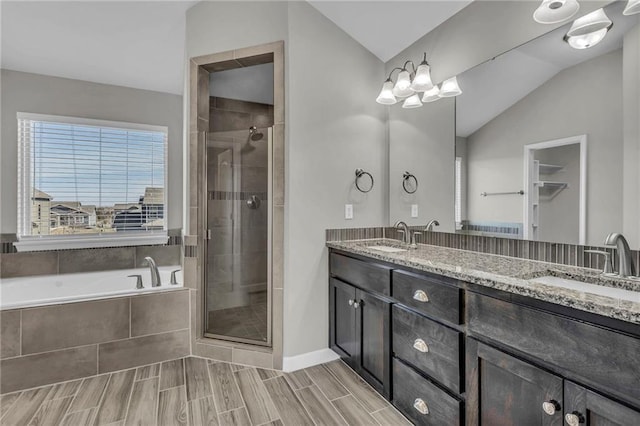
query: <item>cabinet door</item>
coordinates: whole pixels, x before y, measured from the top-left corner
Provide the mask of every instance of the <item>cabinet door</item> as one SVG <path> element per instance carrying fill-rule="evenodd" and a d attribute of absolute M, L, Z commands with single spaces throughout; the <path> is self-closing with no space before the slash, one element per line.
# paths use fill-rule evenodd
<path fill-rule="evenodd" d="M 391 304 L 367 292 L 358 290 L 355 295 L 358 302 L 356 311 L 357 315 L 356 330 L 359 343 L 358 360 L 360 374 L 377 390 L 385 396 L 390 397 L 390 320 Z"/>
<path fill-rule="evenodd" d="M 356 299 L 356 289 L 352 286 L 336 279 L 330 279 L 330 342 L 331 348 L 340 354 L 345 361 L 355 369 L 357 368 L 356 361 L 358 350 L 356 331 L 356 310 L 354 306 Z"/>
<path fill-rule="evenodd" d="M 617 426 L 640 425 L 640 412 L 631 409 L 603 396 L 569 381 L 565 381 L 564 393 L 565 405 L 564 411 L 565 415 L 565 423 L 570 426 Z"/>
<path fill-rule="evenodd" d="M 469 425 L 531 426 L 546 425 L 561 426 L 563 421 L 561 403 L 563 399 L 563 380 L 559 377 L 480 342 L 467 338 L 467 420 Z"/>

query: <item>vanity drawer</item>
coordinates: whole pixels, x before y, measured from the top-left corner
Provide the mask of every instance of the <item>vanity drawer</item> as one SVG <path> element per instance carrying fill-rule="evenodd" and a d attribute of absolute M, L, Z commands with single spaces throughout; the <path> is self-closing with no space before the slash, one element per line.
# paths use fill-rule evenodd
<path fill-rule="evenodd" d="M 460 394 L 461 388 L 461 379 L 464 375 L 460 371 L 461 362 L 460 362 L 462 339 L 459 332 L 395 305 L 392 310 L 393 352 L 395 356 L 409 363 L 427 375 L 433 378 L 455 392 Z"/>
<path fill-rule="evenodd" d="M 447 393 L 395 358 L 393 358 L 393 404 L 416 425 L 460 425 L 462 402 Z"/>
<path fill-rule="evenodd" d="M 334 253 L 330 253 L 330 274 L 358 287 L 376 292 L 388 296 L 390 295 L 390 280 L 391 268 L 373 263 L 366 262 Z"/>
<path fill-rule="evenodd" d="M 402 271 L 394 270 L 393 272 L 392 297 L 404 305 L 423 313 L 456 324 L 462 324 L 460 304 L 462 299 L 462 290 L 446 283 L 450 280 L 433 276 L 411 274 Z"/>
<path fill-rule="evenodd" d="M 615 396 L 634 405 L 640 405 L 640 357 L 640 339 L 605 328 L 536 309 L 523 306 L 467 291 L 468 334 L 485 337 L 517 350 L 528 357 L 532 357 L 554 366 L 573 378 L 577 377 L 585 384 Z"/>

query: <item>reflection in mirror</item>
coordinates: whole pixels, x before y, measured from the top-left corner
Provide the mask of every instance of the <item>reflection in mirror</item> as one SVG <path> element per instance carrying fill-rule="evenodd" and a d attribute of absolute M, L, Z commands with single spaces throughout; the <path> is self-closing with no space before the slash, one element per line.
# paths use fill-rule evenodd
<path fill-rule="evenodd" d="M 563 40 L 571 23 L 478 66 L 459 76 L 460 85 L 466 89 L 456 100 L 455 222 L 457 233 L 579 244 L 602 245 L 607 234 L 613 231 L 627 233 L 635 249 L 639 247 L 637 223 L 629 228 L 624 218 L 633 212 L 628 207 L 638 202 L 640 191 L 638 180 L 625 179 L 625 155 L 632 150 L 637 153 L 639 143 L 636 139 L 631 147 L 625 140 L 623 122 L 630 119 L 623 107 L 628 96 L 638 97 L 638 70 L 631 67 L 639 58 L 639 16 L 623 16 L 624 2 L 615 2 L 604 8 L 613 25 L 603 41 L 589 48 L 576 50 Z M 627 166 L 637 169 L 637 163 Z"/>

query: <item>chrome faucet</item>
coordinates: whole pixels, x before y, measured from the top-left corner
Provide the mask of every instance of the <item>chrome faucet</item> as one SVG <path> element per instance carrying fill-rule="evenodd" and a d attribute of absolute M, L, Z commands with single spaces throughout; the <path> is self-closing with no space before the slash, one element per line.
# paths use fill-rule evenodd
<path fill-rule="evenodd" d="M 153 258 L 149 257 L 145 257 L 145 261 L 146 261 L 150 269 L 151 275 L 152 287 L 157 287 L 161 286 L 161 280 L 158 268 Z"/>
<path fill-rule="evenodd" d="M 397 221 L 394 225 L 394 227 L 397 231 L 398 232 L 403 234 L 402 242 L 406 244 L 410 244 L 411 239 L 410 232 L 408 225 L 403 221 Z"/>
<path fill-rule="evenodd" d="M 605 238 L 604 244 L 608 246 L 613 246 L 617 249 L 618 261 L 618 269 L 617 274 L 622 278 L 635 276 L 635 266 L 631 255 L 631 251 L 627 241 L 622 234 L 616 233 L 611 233 Z"/>
<path fill-rule="evenodd" d="M 425 228 L 424 227 L 424 231 L 433 231 L 433 227 L 435 226 L 439 226 L 441 224 L 439 224 L 438 220 L 434 219 L 434 220 L 429 221 Z"/>

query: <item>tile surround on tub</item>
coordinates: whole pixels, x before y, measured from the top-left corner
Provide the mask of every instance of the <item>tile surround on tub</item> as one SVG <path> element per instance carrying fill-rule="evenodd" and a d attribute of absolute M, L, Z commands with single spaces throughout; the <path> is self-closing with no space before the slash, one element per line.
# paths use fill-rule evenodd
<path fill-rule="evenodd" d="M 189 288 L 166 292 L 95 301 L 69 303 L 38 308 L 26 308 L 2 311 L 2 351 L 0 389 L 2 393 L 124 369 L 182 357 L 190 355 Z M 49 371 L 52 367 L 57 371 Z"/>

